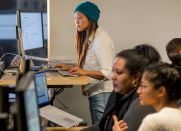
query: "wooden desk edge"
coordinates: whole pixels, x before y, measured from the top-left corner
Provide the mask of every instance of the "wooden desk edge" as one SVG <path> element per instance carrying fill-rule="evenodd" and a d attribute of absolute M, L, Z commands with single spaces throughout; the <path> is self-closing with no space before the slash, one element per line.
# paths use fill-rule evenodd
<path fill-rule="evenodd" d="M 63 127 L 47 127 L 46 130 L 49 131 L 79 131 L 83 129 L 89 127 L 87 126 L 79 126 L 77 127 L 73 127 L 68 129 Z"/>

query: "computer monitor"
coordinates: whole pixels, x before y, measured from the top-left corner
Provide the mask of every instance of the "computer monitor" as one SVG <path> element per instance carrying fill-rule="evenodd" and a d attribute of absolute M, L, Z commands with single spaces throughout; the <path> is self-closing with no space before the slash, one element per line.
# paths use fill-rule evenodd
<path fill-rule="evenodd" d="M 16 12 L 14 11 L 0 11 L 0 40 L 4 40 L 9 41 L 16 40 Z"/>
<path fill-rule="evenodd" d="M 7 67 L 8 67 L 10 63 L 14 56 L 13 54 L 12 56 L 13 52 L 15 54 L 17 53 L 16 38 L 16 12 L 12 10 L 0 10 L 0 57 L 3 56 L 2 60 L 5 60 L 4 64 L 6 68 Z M 12 53 L 12 54 L 8 54 L 8 53 Z M 5 55 L 6 54 L 8 55 Z"/>
<path fill-rule="evenodd" d="M 37 88 L 35 89 L 37 89 L 38 103 L 39 107 L 41 107 L 48 104 L 49 102 L 48 90 L 46 82 L 46 79 L 45 72 L 39 72 L 35 74 L 35 84 Z"/>
<path fill-rule="evenodd" d="M 17 125 L 18 131 L 39 131 L 41 130 L 40 126 L 39 113 L 37 102 L 36 88 L 35 85 L 34 78 L 34 74 L 33 72 L 29 72 L 21 78 L 17 85 L 16 92 L 17 90 L 17 103 L 18 107 L 17 120 Z"/>
<path fill-rule="evenodd" d="M 42 12 L 33 12 L 29 11 L 17 10 L 17 34 L 18 46 L 19 54 L 26 57 L 24 58 L 27 59 L 31 59 L 37 61 L 48 62 L 52 62 L 52 60 L 49 60 L 48 58 L 40 57 L 36 56 L 38 55 L 33 54 L 33 49 L 42 49 L 40 48 L 44 47 L 43 43 L 43 19 Z M 44 18 L 45 19 L 46 19 L 45 15 Z"/>
<path fill-rule="evenodd" d="M 48 38 L 48 30 L 47 21 L 48 21 L 47 17 L 47 13 L 45 12 L 44 11 L 42 17 L 43 15 L 43 30 L 44 36 L 44 40 L 47 40 Z"/>
<path fill-rule="evenodd" d="M 27 60 L 30 59 L 40 61 L 51 62 L 51 60 L 48 60 L 48 58 L 37 57 L 37 56 L 26 55 L 26 53 L 24 49 L 24 43 L 22 37 L 23 39 L 22 33 L 22 29 L 21 28 L 17 26 L 17 39 L 18 41 L 17 42 L 19 55 L 23 57 Z"/>
<path fill-rule="evenodd" d="M 24 50 L 30 50 L 38 48 L 41 48 L 45 47 L 43 45 L 44 42 L 42 41 L 44 40 L 43 35 L 43 21 L 42 12 L 38 12 L 28 11 L 19 10 L 18 12 L 19 14 L 17 22 L 18 22 L 18 26 L 21 28 L 22 32 L 22 38 Z"/>

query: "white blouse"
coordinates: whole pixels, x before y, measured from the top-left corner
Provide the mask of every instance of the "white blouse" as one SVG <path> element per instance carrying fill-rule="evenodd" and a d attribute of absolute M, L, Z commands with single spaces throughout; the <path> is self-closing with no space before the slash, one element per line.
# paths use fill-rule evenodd
<path fill-rule="evenodd" d="M 96 32 L 94 39 L 90 45 L 89 46 L 86 57 L 84 66 L 83 67 L 84 69 L 89 70 L 101 71 L 105 78 L 109 79 L 107 81 L 103 80 L 93 79 L 92 77 L 92 83 L 91 83 L 85 87 L 86 94 L 89 96 L 95 95 L 99 93 L 106 92 L 110 92 L 113 90 L 112 85 L 112 83 L 110 79 L 112 75 L 112 66 L 115 53 L 115 50 L 113 42 L 109 35 L 105 32 L 102 27 L 99 27 Z M 91 38 L 90 39 L 91 41 Z"/>
<path fill-rule="evenodd" d="M 144 118 L 142 123 L 138 131 L 181 131 L 181 107 L 179 108 L 170 108 L 167 107 L 163 108 L 160 112 L 151 114 L 147 116 Z"/>

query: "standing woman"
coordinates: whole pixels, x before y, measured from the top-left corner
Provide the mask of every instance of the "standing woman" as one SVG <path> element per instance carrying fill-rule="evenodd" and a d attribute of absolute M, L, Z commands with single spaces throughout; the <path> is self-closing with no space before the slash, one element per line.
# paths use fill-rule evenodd
<path fill-rule="evenodd" d="M 75 37 L 75 46 L 77 50 L 78 58 L 78 66 L 71 68 L 69 71 L 73 74 L 88 76 L 92 78 L 92 83 L 86 86 L 82 87 L 82 91 L 84 95 L 88 96 L 91 116 L 92 120 L 92 124 L 94 124 L 100 120 L 104 111 L 109 95 L 113 88 L 112 89 L 112 84 L 110 79 L 112 74 L 112 64 L 114 56 L 114 45 L 112 40 L 108 34 L 106 33 L 104 29 L 99 26 L 98 27 L 98 22 L 100 14 L 100 11 L 98 7 L 94 3 L 90 2 L 85 2 L 78 5 L 77 5 L 74 11 L 74 15 L 75 23 L 77 29 Z"/>

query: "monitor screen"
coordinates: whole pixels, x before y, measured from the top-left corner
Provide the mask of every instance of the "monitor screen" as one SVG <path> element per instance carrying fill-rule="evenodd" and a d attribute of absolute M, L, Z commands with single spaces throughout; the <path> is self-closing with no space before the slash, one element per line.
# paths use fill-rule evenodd
<path fill-rule="evenodd" d="M 48 32 L 47 19 L 47 13 L 44 12 L 43 15 L 43 28 L 44 36 L 44 40 L 47 40 L 48 36 Z"/>
<path fill-rule="evenodd" d="M 18 49 L 19 55 L 24 57 L 24 58 L 28 60 L 29 59 L 40 61 L 49 62 L 48 58 L 44 58 L 35 56 L 27 55 L 25 54 L 24 45 L 25 45 L 23 40 L 22 37 L 23 39 L 22 32 L 21 28 L 17 27 L 18 39 Z"/>
<path fill-rule="evenodd" d="M 24 50 L 29 50 L 38 48 L 42 48 L 43 46 L 43 22 L 42 13 L 40 12 L 21 11 L 19 11 L 19 25 L 22 31 L 22 38 Z"/>
<path fill-rule="evenodd" d="M 7 12 L 9 11 L 4 12 L 0 11 L 0 40 L 16 40 L 16 13 L 14 12 Z"/>
<path fill-rule="evenodd" d="M 39 122 L 39 118 L 37 105 L 36 94 L 35 85 L 34 81 L 31 81 L 28 86 L 26 91 L 25 92 L 24 98 L 25 106 L 26 119 L 27 123 L 28 131 L 40 131 L 40 125 L 38 124 Z"/>
<path fill-rule="evenodd" d="M 17 93 L 17 100 L 19 109 L 18 112 L 18 117 L 17 115 L 18 120 L 17 122 L 18 126 L 18 130 L 23 131 L 25 130 L 30 131 L 39 131 L 41 130 L 40 125 L 39 117 L 39 113 L 37 101 L 36 89 L 35 84 L 34 77 L 34 73 L 30 72 L 29 72 L 21 78 L 17 85 L 17 89 L 16 87 Z"/>
<path fill-rule="evenodd" d="M 38 104 L 40 107 L 44 105 L 47 105 L 49 102 L 48 93 L 46 81 L 46 77 L 44 72 L 40 72 L 40 73 L 35 74 L 35 82 L 37 89 L 38 100 Z"/>

